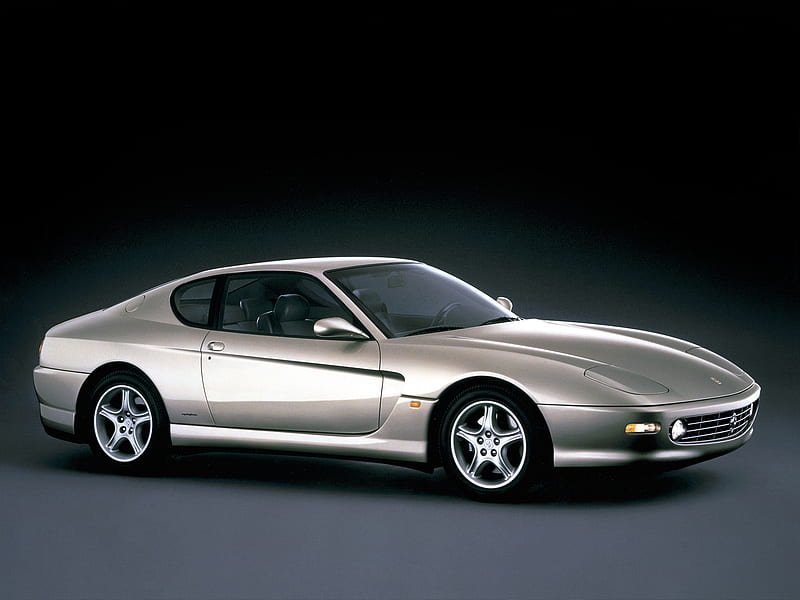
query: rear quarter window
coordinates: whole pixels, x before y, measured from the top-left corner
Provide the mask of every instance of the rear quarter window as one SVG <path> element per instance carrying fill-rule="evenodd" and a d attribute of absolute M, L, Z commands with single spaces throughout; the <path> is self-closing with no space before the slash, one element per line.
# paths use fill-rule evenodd
<path fill-rule="evenodd" d="M 198 326 L 209 326 L 210 311 L 216 278 L 202 280 L 190 282 L 182 285 L 173 292 L 172 303 L 173 309 L 177 317 L 185 323 Z"/>

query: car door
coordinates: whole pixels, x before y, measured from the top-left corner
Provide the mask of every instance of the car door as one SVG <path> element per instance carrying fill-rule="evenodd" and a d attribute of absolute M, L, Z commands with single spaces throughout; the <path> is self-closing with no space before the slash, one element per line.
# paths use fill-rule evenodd
<path fill-rule="evenodd" d="M 240 322 L 233 324 L 236 317 L 223 316 L 216 330 L 210 331 L 202 344 L 202 373 L 206 396 L 215 424 L 219 426 L 255 429 L 354 434 L 374 431 L 378 425 L 382 382 L 379 345 L 375 340 L 342 340 L 315 337 L 311 334 L 297 335 L 256 331 Z M 333 296 L 325 298 L 326 288 L 316 280 L 309 282 L 307 276 L 295 274 L 296 280 L 282 273 L 279 278 L 266 274 L 248 275 L 256 282 L 236 289 L 259 289 L 258 293 L 274 288 L 270 293 L 278 296 L 287 291 L 297 296 L 298 288 L 319 305 L 330 301 L 331 306 L 313 306 L 316 311 L 327 311 L 326 316 L 336 311 L 346 311 Z M 224 315 L 235 313 L 238 293 L 231 282 L 226 286 L 222 303 Z M 241 297 L 238 304 L 246 307 L 254 303 L 254 299 Z M 264 296 L 256 299 L 268 307 L 271 301 Z M 313 315 L 306 319 L 309 333 L 313 325 Z M 308 284 L 318 286 L 312 294 Z M 246 281 L 243 275 L 233 282 Z"/>

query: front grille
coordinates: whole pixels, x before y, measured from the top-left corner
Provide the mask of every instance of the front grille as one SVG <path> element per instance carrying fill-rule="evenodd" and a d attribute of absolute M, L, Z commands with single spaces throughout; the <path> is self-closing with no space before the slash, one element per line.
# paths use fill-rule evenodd
<path fill-rule="evenodd" d="M 737 437 L 748 429 L 754 420 L 757 412 L 758 400 L 750 405 L 734 410 L 689 417 L 684 419 L 687 425 L 687 432 L 676 442 L 680 444 L 698 444 L 728 440 Z"/>

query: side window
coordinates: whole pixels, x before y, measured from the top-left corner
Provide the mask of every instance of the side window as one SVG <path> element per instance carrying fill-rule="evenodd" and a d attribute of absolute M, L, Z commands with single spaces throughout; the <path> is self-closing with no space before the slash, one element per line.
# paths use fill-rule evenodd
<path fill-rule="evenodd" d="M 339 316 L 353 323 L 353 317 L 323 284 L 310 276 L 289 272 L 270 272 L 266 273 L 250 273 L 230 276 L 227 281 L 222 310 L 222 326 L 224 330 L 293 337 L 316 337 L 313 331 L 313 325 L 316 320 L 327 317 Z"/>
<path fill-rule="evenodd" d="M 180 319 L 192 325 L 208 326 L 212 296 L 214 291 L 215 279 L 206 279 L 199 281 L 191 282 L 178 287 L 173 294 L 173 307 Z"/>

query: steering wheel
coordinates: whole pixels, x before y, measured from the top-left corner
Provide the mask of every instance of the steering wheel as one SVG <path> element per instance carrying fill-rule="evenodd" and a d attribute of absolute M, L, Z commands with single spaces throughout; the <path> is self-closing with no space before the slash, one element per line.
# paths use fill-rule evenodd
<path fill-rule="evenodd" d="M 446 305 L 440 310 L 438 312 L 431 322 L 431 327 L 442 326 L 445 324 L 449 315 L 453 310 L 462 306 L 462 304 L 458 302 L 451 302 Z"/>

